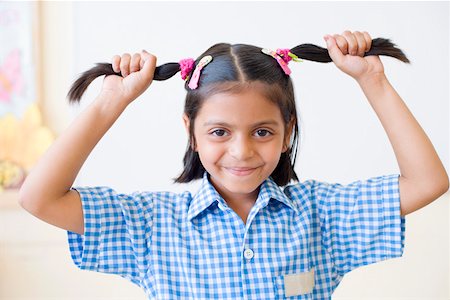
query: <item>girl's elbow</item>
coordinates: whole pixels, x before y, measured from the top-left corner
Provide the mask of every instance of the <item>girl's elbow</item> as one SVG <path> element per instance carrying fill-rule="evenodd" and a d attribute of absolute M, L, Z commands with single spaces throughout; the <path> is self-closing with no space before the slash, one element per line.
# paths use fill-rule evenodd
<path fill-rule="evenodd" d="M 447 173 L 444 169 L 444 173 L 442 177 L 442 182 L 440 186 L 440 189 L 441 195 L 446 193 L 449 189 L 449 178 Z"/>
<path fill-rule="evenodd" d="M 441 173 L 431 180 L 430 185 L 430 191 L 433 195 L 434 197 L 432 198 L 436 199 L 443 195 L 444 194 L 449 190 L 449 178 L 447 173 L 444 169 Z"/>
<path fill-rule="evenodd" d="M 24 209 L 30 212 L 31 212 L 31 207 L 33 202 L 32 199 L 32 195 L 22 186 L 23 187 L 19 190 L 18 201 L 19 205 Z"/>
<path fill-rule="evenodd" d="M 23 185 L 19 191 L 18 200 L 19 205 L 24 209 L 30 213 L 35 216 L 39 213 L 41 200 L 40 202 L 37 196 L 37 193 L 30 191 L 27 187 Z"/>
<path fill-rule="evenodd" d="M 25 184 L 23 184 L 19 191 L 18 198 L 18 202 L 21 207 L 24 208 L 26 207 L 28 203 L 27 202 L 28 198 L 27 193 L 25 188 Z"/>

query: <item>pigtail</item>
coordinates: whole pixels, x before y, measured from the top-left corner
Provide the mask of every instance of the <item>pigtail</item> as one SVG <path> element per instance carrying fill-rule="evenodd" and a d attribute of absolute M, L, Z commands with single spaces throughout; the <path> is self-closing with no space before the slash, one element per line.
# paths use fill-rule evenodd
<path fill-rule="evenodd" d="M 115 75 L 122 76 L 120 72 L 116 73 L 112 68 L 112 64 L 108 63 L 97 63 L 96 66 L 88 70 L 81 74 L 79 78 L 73 83 L 68 93 L 68 98 L 70 103 L 79 102 L 82 96 L 88 87 L 97 77 L 102 76 Z M 180 71 L 180 67 L 178 63 L 167 63 L 160 66 L 156 67 L 153 80 L 159 81 L 166 80 L 170 78 Z"/>
<path fill-rule="evenodd" d="M 389 39 L 380 38 L 376 38 L 372 40 L 371 50 L 367 51 L 364 56 L 377 55 L 389 56 L 397 59 L 405 63 L 410 63 L 409 59 L 406 56 L 402 50 L 396 47 Z M 302 59 L 323 63 L 332 62 L 332 60 L 330 57 L 326 48 L 321 47 L 311 44 L 301 44 L 289 50 L 297 56 Z"/>

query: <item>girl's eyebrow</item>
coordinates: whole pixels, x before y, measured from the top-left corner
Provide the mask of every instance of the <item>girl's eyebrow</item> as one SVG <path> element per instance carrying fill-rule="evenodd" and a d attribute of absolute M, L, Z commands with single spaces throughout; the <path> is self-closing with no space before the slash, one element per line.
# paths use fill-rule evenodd
<path fill-rule="evenodd" d="M 213 125 L 216 126 L 231 127 L 229 128 L 234 127 L 232 124 L 218 120 L 208 120 L 210 121 L 206 121 L 203 125 L 205 127 Z M 259 127 L 265 125 L 267 125 L 278 126 L 279 124 L 280 123 L 274 120 L 271 119 L 267 120 L 261 121 L 253 124 L 252 123 L 250 127 Z"/>

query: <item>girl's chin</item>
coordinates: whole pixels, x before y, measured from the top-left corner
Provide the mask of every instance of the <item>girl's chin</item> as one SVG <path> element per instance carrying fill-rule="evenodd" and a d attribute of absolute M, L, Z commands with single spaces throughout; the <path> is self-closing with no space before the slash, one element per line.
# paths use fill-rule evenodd
<path fill-rule="evenodd" d="M 257 194 L 259 186 L 261 185 L 262 181 L 258 179 L 250 180 L 245 180 L 246 176 L 233 176 L 235 178 L 219 179 L 220 184 L 217 184 L 213 178 L 212 182 L 217 191 L 221 194 L 240 195 L 244 195 Z"/>

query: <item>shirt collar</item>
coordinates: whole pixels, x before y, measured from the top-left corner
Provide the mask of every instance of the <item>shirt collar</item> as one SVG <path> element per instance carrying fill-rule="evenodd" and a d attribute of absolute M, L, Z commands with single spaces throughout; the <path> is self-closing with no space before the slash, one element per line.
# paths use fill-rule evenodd
<path fill-rule="evenodd" d="M 217 202 L 225 202 L 220 195 L 208 180 L 208 175 L 205 171 L 203 177 L 201 186 L 199 190 L 194 196 L 189 208 L 187 218 L 188 216 L 188 220 L 192 220 L 194 218 L 214 203 Z"/>
<path fill-rule="evenodd" d="M 268 205 L 270 200 L 275 200 L 280 202 L 284 204 L 293 210 L 297 213 L 299 213 L 299 210 L 296 204 L 284 193 L 284 189 L 278 186 L 270 177 L 264 181 L 261 185 L 259 194 L 255 205 L 258 205 L 260 209 Z"/>
<path fill-rule="evenodd" d="M 209 181 L 206 171 L 203 176 L 202 183 L 200 189 L 194 196 L 189 208 L 187 217 L 189 221 L 197 216 L 213 204 L 217 202 L 226 205 L 224 200 Z M 270 178 L 267 178 L 261 185 L 259 194 L 255 204 L 260 209 L 268 205 L 268 204 L 271 199 L 276 200 L 284 204 L 298 213 L 299 210 L 295 203 L 285 195 L 282 189 Z"/>

